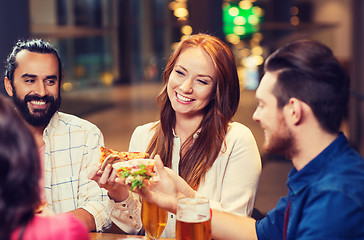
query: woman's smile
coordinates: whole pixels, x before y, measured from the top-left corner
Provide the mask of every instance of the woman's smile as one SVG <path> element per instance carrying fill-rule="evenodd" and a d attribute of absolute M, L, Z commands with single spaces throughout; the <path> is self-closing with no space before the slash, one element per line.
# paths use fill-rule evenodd
<path fill-rule="evenodd" d="M 176 92 L 175 91 L 175 96 L 177 101 L 183 104 L 188 104 L 193 101 L 195 100 L 191 98 L 189 98 L 180 94 Z"/>

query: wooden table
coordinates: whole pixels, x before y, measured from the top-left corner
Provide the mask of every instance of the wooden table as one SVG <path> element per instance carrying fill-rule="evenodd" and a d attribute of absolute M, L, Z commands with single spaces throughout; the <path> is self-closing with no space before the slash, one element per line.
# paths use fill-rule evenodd
<path fill-rule="evenodd" d="M 115 240 L 128 239 L 132 240 L 133 239 L 148 240 L 148 237 L 143 236 L 129 235 L 118 234 L 110 233 L 100 233 L 90 232 L 89 234 L 91 240 Z M 160 238 L 160 240 L 173 240 L 170 238 Z"/>

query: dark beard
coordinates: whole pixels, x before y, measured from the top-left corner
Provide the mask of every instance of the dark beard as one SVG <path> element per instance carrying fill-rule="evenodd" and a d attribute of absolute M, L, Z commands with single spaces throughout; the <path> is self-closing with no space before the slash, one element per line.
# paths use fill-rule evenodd
<path fill-rule="evenodd" d="M 266 152 L 272 154 L 276 154 L 286 156 L 284 157 L 292 158 L 297 152 L 295 141 L 293 134 L 287 126 L 283 118 L 282 118 L 280 122 L 281 122 L 280 126 L 278 127 L 279 131 L 275 132 L 271 137 L 269 143 L 269 145 L 264 146 Z"/>
<path fill-rule="evenodd" d="M 14 89 L 13 97 L 12 98 L 15 105 L 18 110 L 26 122 L 35 127 L 47 126 L 53 116 L 58 110 L 61 104 L 61 97 L 59 93 L 57 100 L 52 96 L 47 96 L 41 97 L 37 95 L 31 94 L 26 95 L 23 100 L 18 97 L 16 93 L 15 88 Z M 34 113 L 30 113 L 27 103 L 33 100 L 37 101 L 41 100 L 50 103 L 49 108 L 44 110 L 40 110 L 38 109 L 34 110 Z"/>

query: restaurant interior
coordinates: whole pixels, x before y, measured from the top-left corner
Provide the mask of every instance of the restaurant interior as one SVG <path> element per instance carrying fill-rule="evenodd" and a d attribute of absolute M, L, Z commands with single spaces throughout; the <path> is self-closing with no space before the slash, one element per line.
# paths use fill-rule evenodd
<path fill-rule="evenodd" d="M 18 0 L 16 1 L 1 1 L 0 7 L 3 11 L 0 17 L 0 59 L 3 64 L 14 43 L 20 38 L 40 38 L 48 40 L 59 50 L 64 66 L 64 77 L 62 85 L 62 111 L 77 115 L 97 125 L 103 133 L 106 146 L 123 151 L 127 151 L 131 135 L 135 127 L 159 119 L 159 108 L 154 100 L 161 89 L 161 77 L 166 61 L 178 42 L 192 34 L 202 32 L 214 35 L 225 41 L 233 50 L 238 68 L 241 91 L 241 98 L 239 108 L 234 120 L 244 124 L 250 128 L 257 142 L 262 158 L 263 170 L 256 202 L 256 209 L 263 215 L 273 208 L 280 197 L 287 192 L 285 181 L 292 166 L 291 162 L 283 157 L 265 154 L 262 147 L 265 135 L 257 123 L 252 120 L 252 115 L 256 107 L 255 92 L 262 74 L 262 68 L 265 58 L 276 49 L 293 40 L 307 38 L 318 40 L 329 46 L 351 76 L 351 91 L 349 108 L 342 129 L 354 148 L 363 155 L 364 151 L 364 129 L 362 125 L 364 114 L 364 84 L 361 83 L 364 76 L 364 2 L 359 0 L 110 0 Z M 6 94 L 1 80 L 0 87 L 0 94 Z M 1 69 L 0 78 L 4 77 Z"/>

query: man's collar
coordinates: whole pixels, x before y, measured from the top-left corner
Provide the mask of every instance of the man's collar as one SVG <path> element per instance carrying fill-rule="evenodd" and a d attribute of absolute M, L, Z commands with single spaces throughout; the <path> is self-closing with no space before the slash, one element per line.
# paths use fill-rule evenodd
<path fill-rule="evenodd" d="M 347 139 L 343 133 L 340 133 L 336 139 L 330 144 L 318 155 L 314 158 L 303 168 L 299 171 L 292 169 L 288 176 L 288 185 L 294 194 L 297 194 L 309 184 L 316 181 L 321 175 L 329 165 L 330 161 L 336 157 L 334 156 L 339 156 L 343 150 L 349 144 Z"/>
<path fill-rule="evenodd" d="M 45 129 L 43 133 L 43 135 L 48 134 L 49 134 L 55 130 L 53 129 L 56 129 L 57 125 L 58 127 L 60 117 L 59 116 L 59 112 L 57 111 L 53 116 L 50 121 L 46 128 Z"/>

